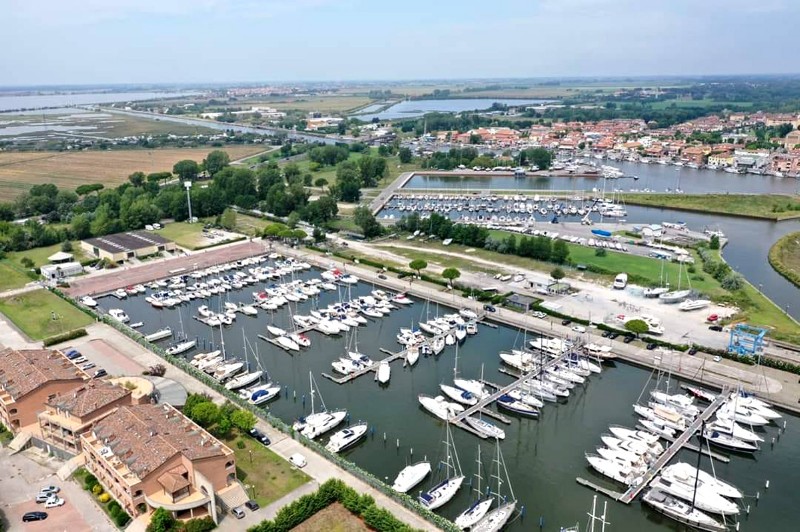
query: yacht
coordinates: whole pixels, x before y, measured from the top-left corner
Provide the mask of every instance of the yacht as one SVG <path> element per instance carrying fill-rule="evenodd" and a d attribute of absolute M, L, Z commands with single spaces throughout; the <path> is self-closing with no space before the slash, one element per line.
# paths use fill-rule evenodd
<path fill-rule="evenodd" d="M 236 377 L 232 379 L 225 384 L 225 388 L 229 390 L 236 390 L 247 386 L 253 383 L 258 381 L 262 376 L 264 372 L 260 370 L 252 372 L 243 374 Z"/>
<path fill-rule="evenodd" d="M 309 371 L 311 403 L 311 413 L 301 418 L 292 425 L 293 429 L 300 432 L 304 436 L 308 438 L 313 439 L 325 433 L 334 428 L 342 422 L 347 415 L 347 410 L 340 410 L 328 411 L 320 394 L 320 401 L 322 405 L 322 410 L 318 412 L 315 409 L 315 397 L 317 393 L 314 387 L 314 382 L 313 375 Z"/>
<path fill-rule="evenodd" d="M 694 501 L 694 506 L 701 510 L 723 515 L 737 515 L 739 512 L 739 507 L 734 503 L 723 497 L 713 490 L 700 483 L 695 487 L 695 478 L 686 479 L 674 476 L 670 479 L 665 478 L 663 474 L 655 477 L 651 483 L 651 487 L 690 502 Z"/>
<path fill-rule="evenodd" d="M 267 383 L 269 384 L 260 385 L 247 390 L 247 394 L 246 398 L 250 404 L 258 406 L 265 403 L 280 395 L 281 387 L 273 383 Z"/>
<path fill-rule="evenodd" d="M 130 319 L 123 309 L 110 309 L 108 313 L 110 317 L 120 323 L 129 323 Z"/>
<path fill-rule="evenodd" d="M 711 302 L 710 300 L 705 300 L 699 299 L 697 300 L 686 300 L 682 302 L 678 305 L 678 309 L 682 311 L 692 311 L 701 309 L 705 308 L 709 306 Z"/>
<path fill-rule="evenodd" d="M 457 402 L 469 406 L 473 406 L 478 403 L 478 398 L 469 392 L 456 387 L 451 386 L 444 384 L 440 384 L 440 389 L 444 395 Z"/>
<path fill-rule="evenodd" d="M 97 301 L 95 300 L 91 297 L 87 295 L 88 296 L 84 296 L 80 299 L 80 303 L 88 307 L 93 308 L 97 307 Z"/>
<path fill-rule="evenodd" d="M 197 342 L 196 340 L 189 340 L 187 341 L 180 342 L 166 349 L 166 354 L 171 355 L 178 355 L 188 351 L 192 349 L 196 346 Z"/>
<path fill-rule="evenodd" d="M 406 493 L 421 482 L 423 481 L 426 476 L 430 474 L 431 470 L 431 464 L 425 460 L 405 467 L 398 475 L 394 481 L 392 488 L 399 493 Z"/>
<path fill-rule="evenodd" d="M 678 462 L 664 468 L 661 475 L 667 478 L 681 478 L 685 482 L 693 484 L 696 480 L 714 491 L 727 498 L 736 499 L 740 499 L 745 496 L 739 489 L 732 485 L 716 478 L 712 475 L 702 470 L 699 470 L 691 464 L 684 462 Z"/>
<path fill-rule="evenodd" d="M 433 397 L 423 394 L 419 394 L 418 399 L 423 408 L 440 419 L 447 421 L 451 418 L 464 411 L 464 407 L 460 404 L 446 401 L 444 397 L 440 396 Z"/>
<path fill-rule="evenodd" d="M 213 377 L 220 381 L 223 381 L 231 377 L 241 371 L 244 366 L 244 362 L 234 361 L 222 365 L 214 370 Z"/>
<path fill-rule="evenodd" d="M 455 386 L 471 393 L 481 399 L 488 396 L 490 394 L 479 380 L 455 378 L 454 381 Z"/>
<path fill-rule="evenodd" d="M 696 529 L 708 532 L 727 532 L 728 528 L 720 522 L 694 507 L 673 496 L 655 488 L 651 488 L 643 495 L 643 502 L 653 508 L 657 511 L 678 522 L 689 526 Z"/>
<path fill-rule="evenodd" d="M 445 453 L 446 459 L 441 462 L 444 472 L 444 479 L 427 491 L 423 492 L 419 495 L 419 501 L 426 509 L 431 510 L 437 509 L 451 500 L 456 494 L 463 484 L 464 478 L 450 431 L 450 424 L 446 422 L 446 439 L 445 443 L 446 447 Z"/>
<path fill-rule="evenodd" d="M 628 463 L 624 463 L 620 461 L 610 460 L 594 454 L 587 453 L 585 456 L 591 467 L 603 475 L 622 484 L 628 485 L 632 485 L 641 481 L 641 476 L 646 470 L 642 467 L 635 467 Z"/>
<path fill-rule="evenodd" d="M 505 439 L 505 431 L 496 425 L 479 418 L 468 416 L 464 420 L 467 424 L 477 431 L 489 437 L 499 439 Z"/>
<path fill-rule="evenodd" d="M 376 376 L 376 380 L 381 384 L 386 384 L 389 382 L 391 374 L 391 369 L 388 361 L 383 360 L 379 364 Z"/>
<path fill-rule="evenodd" d="M 360 439 L 364 437 L 367 431 L 368 427 L 367 423 L 358 423 L 334 433 L 331 437 L 326 447 L 327 450 L 334 453 L 338 453 L 356 444 Z"/>

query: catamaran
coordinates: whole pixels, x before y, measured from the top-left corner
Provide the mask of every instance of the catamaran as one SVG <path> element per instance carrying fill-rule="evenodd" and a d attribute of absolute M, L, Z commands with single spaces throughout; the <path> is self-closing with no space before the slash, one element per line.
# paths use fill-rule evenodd
<path fill-rule="evenodd" d="M 420 503 L 429 510 L 433 510 L 442 506 L 451 500 L 456 494 L 460 488 L 465 478 L 463 475 L 457 453 L 453 442 L 449 423 L 447 423 L 445 429 L 446 433 L 445 448 L 445 459 L 440 462 L 444 473 L 444 479 L 429 490 L 421 493 L 419 497 Z"/>
<path fill-rule="evenodd" d="M 314 386 L 313 374 L 309 371 L 311 406 L 311 413 L 299 419 L 293 425 L 294 430 L 298 431 L 304 436 L 308 438 L 313 439 L 329 431 L 341 423 L 345 418 L 347 414 L 347 410 L 342 409 L 333 411 L 328 411 L 325 405 L 324 400 L 320 393 L 320 401 L 323 409 L 319 412 L 315 412 L 315 400 L 316 392 Z"/>

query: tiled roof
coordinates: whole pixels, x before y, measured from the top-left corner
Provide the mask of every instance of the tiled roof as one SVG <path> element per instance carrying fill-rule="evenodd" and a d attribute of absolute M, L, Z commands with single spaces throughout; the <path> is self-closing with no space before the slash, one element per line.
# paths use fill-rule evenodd
<path fill-rule="evenodd" d="M 67 393 L 58 395 L 47 402 L 49 406 L 69 412 L 73 416 L 84 417 L 132 393 L 123 387 L 111 384 L 101 380 L 91 380 Z"/>
<path fill-rule="evenodd" d="M 227 449 L 211 436 L 169 405 L 142 404 L 121 407 L 113 414 L 103 419 L 96 424 L 93 432 L 130 470 L 142 479 L 179 453 L 190 460 L 194 460 L 224 455 Z"/>
<path fill-rule="evenodd" d="M 44 349 L 26 350 L 18 350 L 7 348 L 0 352 L 0 385 L 16 400 L 35 390 L 50 381 L 59 381 L 86 378 L 85 374 L 69 361 L 64 355 L 57 351 Z"/>

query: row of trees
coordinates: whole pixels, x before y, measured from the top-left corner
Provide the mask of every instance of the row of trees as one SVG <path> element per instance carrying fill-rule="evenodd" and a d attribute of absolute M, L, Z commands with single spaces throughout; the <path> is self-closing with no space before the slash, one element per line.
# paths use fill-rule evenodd
<path fill-rule="evenodd" d="M 221 406 L 217 406 L 210 397 L 204 394 L 189 394 L 183 409 L 184 414 L 196 423 L 219 438 L 227 438 L 234 428 L 243 433 L 249 432 L 255 425 L 257 420 L 254 414 L 247 410 L 241 409 L 229 401 Z"/>
<path fill-rule="evenodd" d="M 485 249 L 507 254 L 511 254 L 546 262 L 552 262 L 558 264 L 564 264 L 568 262 L 569 256 L 569 248 L 566 242 L 560 239 L 552 240 L 551 238 L 543 236 L 532 236 L 534 237 L 523 236 L 518 239 L 516 235 L 512 234 L 503 239 L 499 238 L 491 238 L 485 242 Z"/>
<path fill-rule="evenodd" d="M 401 231 L 413 232 L 418 231 L 435 236 L 440 239 L 452 239 L 456 244 L 483 248 L 489 238 L 489 231 L 485 228 L 470 224 L 457 224 L 447 217 L 434 212 L 428 219 L 422 220 L 417 212 L 400 219 L 396 224 L 396 228 Z"/>

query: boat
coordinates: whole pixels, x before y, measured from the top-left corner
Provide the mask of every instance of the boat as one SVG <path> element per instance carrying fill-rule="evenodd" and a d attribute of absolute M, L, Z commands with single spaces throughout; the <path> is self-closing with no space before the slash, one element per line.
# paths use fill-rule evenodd
<path fill-rule="evenodd" d="M 477 431 L 491 438 L 504 439 L 506 435 L 503 429 L 492 423 L 484 420 L 480 417 L 475 417 L 469 416 L 464 418 L 464 422 Z"/>
<path fill-rule="evenodd" d="M 732 420 L 746 425 L 755 426 L 763 426 L 768 424 L 769 420 L 755 411 L 730 403 L 725 403 L 716 413 L 717 419 Z"/>
<path fill-rule="evenodd" d="M 473 406 L 478 403 L 478 398 L 469 392 L 456 387 L 451 386 L 444 384 L 440 384 L 440 389 L 444 395 L 457 402 L 469 406 Z"/>
<path fill-rule="evenodd" d="M 170 327 L 166 327 L 145 336 L 145 340 L 152 342 L 158 341 L 172 336 L 172 331 Z"/>
<path fill-rule="evenodd" d="M 606 521 L 607 509 L 607 501 L 604 501 L 603 512 L 601 516 L 595 516 L 596 510 L 597 495 L 593 495 L 593 499 L 591 512 L 587 514 L 591 520 L 588 528 L 588 532 L 594 532 L 595 521 L 599 521 L 601 524 L 601 532 L 605 532 L 605 526 L 610 523 Z M 560 528 L 560 532 L 580 532 L 580 525 L 579 523 L 573 526 L 563 527 Z"/>
<path fill-rule="evenodd" d="M 515 389 L 508 392 L 509 396 L 518 401 L 520 401 L 532 407 L 538 408 L 542 408 L 545 403 L 533 394 L 529 392 L 519 389 Z"/>
<path fill-rule="evenodd" d="M 125 290 L 120 288 L 121 289 L 114 290 L 113 295 L 119 299 L 123 299 L 127 298 L 128 294 Z"/>
<path fill-rule="evenodd" d="M 440 419 L 447 421 L 451 418 L 464 411 L 464 407 L 460 404 L 446 401 L 444 397 L 440 396 L 433 397 L 423 394 L 418 394 L 418 400 L 424 409 Z"/>
<path fill-rule="evenodd" d="M 594 454 L 586 453 L 586 458 L 592 468 L 601 474 L 619 483 L 630 486 L 641 482 L 641 476 L 646 470 L 642 467 L 636 467 L 626 462 L 611 460 Z"/>
<path fill-rule="evenodd" d="M 643 293 L 644 297 L 649 298 L 659 298 L 663 294 L 669 293 L 669 289 L 666 287 L 651 287 L 649 288 L 644 288 Z"/>
<path fill-rule="evenodd" d="M 188 351 L 192 349 L 196 346 L 197 342 L 196 340 L 189 340 L 180 342 L 170 347 L 165 350 L 166 354 L 174 356 L 181 354 Z"/>
<path fill-rule="evenodd" d="M 728 528 L 717 520 L 677 498 L 664 492 L 659 489 L 651 488 L 643 496 L 643 502 L 653 508 L 660 513 L 678 522 L 689 526 L 696 529 L 708 532 L 727 532 Z"/>
<path fill-rule="evenodd" d="M 465 319 L 470 320 L 477 320 L 478 316 L 475 312 L 469 309 L 461 309 L 458 313 L 459 315 Z"/>
<path fill-rule="evenodd" d="M 666 439 L 671 439 L 675 437 L 676 431 L 673 427 L 668 427 L 656 419 L 645 419 L 647 418 L 639 420 L 640 425 L 646 430 L 659 436 Z"/>
<path fill-rule="evenodd" d="M 236 390 L 247 386 L 253 383 L 258 381 L 262 376 L 264 372 L 260 370 L 259 370 L 243 374 L 236 377 L 232 379 L 225 384 L 225 388 L 229 390 Z"/>
<path fill-rule="evenodd" d="M 713 402 L 716 398 L 715 394 L 701 388 L 689 385 L 681 385 L 681 388 L 685 390 L 689 393 L 696 398 L 709 403 Z"/>
<path fill-rule="evenodd" d="M 497 507 L 488 512 L 471 530 L 474 532 L 496 532 L 502 529 L 512 517 L 516 509 L 517 501 L 514 494 L 507 468 L 501 453 L 499 439 L 496 443 L 497 454 L 494 463 L 494 473 L 493 477 L 497 479 L 496 489 L 491 493 L 497 502 Z M 501 494 L 501 488 L 504 484 L 509 492 L 505 495 Z M 505 483 L 501 478 L 501 469 L 505 479 Z"/>
<path fill-rule="evenodd" d="M 419 349 L 416 345 L 412 345 L 407 348 L 406 353 L 406 361 L 409 366 L 414 366 L 418 360 L 419 356 Z"/>
<path fill-rule="evenodd" d="M 97 307 L 97 301 L 93 299 L 93 298 L 87 295 L 88 296 L 84 296 L 80 299 L 80 303 L 88 307 L 93 308 Z"/>
<path fill-rule="evenodd" d="M 456 494 L 462 485 L 464 478 L 453 441 L 450 428 L 450 424 L 446 422 L 445 427 L 446 436 L 445 445 L 445 459 L 440 463 L 444 472 L 444 479 L 430 489 L 419 494 L 419 501 L 426 509 L 431 510 L 437 509 L 451 500 Z"/>
<path fill-rule="evenodd" d="M 724 449 L 731 451 L 750 454 L 758 450 L 758 446 L 752 442 L 745 441 L 735 437 L 730 434 L 717 431 L 713 429 L 707 428 L 701 436 L 711 444 Z"/>
<path fill-rule="evenodd" d="M 271 325 L 267 325 L 267 331 L 274 336 L 277 337 L 285 336 L 287 334 L 285 330 L 275 326 Z"/>
<path fill-rule="evenodd" d="M 421 482 L 431 471 L 431 464 L 426 461 L 421 461 L 403 468 L 393 482 L 392 489 L 400 493 L 406 493 Z"/>
<path fill-rule="evenodd" d="M 698 482 L 695 490 L 695 478 L 683 479 L 676 477 L 668 479 L 662 474 L 655 477 L 651 482 L 650 486 L 663 492 L 693 503 L 695 507 L 701 510 L 723 515 L 737 515 L 739 512 L 739 507 L 734 503 L 723 497 L 713 490 L 708 488 L 703 484 Z"/>
<path fill-rule="evenodd" d="M 332 435 L 326 447 L 327 450 L 334 453 L 339 453 L 353 446 L 366 435 L 368 428 L 367 422 L 359 423 L 338 431 Z"/>
<path fill-rule="evenodd" d="M 629 429 L 629 428 L 613 425 L 609 427 L 610 432 L 617 438 L 628 440 L 636 439 L 644 442 L 650 445 L 656 444 L 660 439 L 658 435 L 650 432 L 639 430 Z"/>
<path fill-rule="evenodd" d="M 130 328 L 135 329 L 142 327 L 144 324 L 144 323 L 140 321 L 140 322 L 131 323 L 129 326 Z"/>
<path fill-rule="evenodd" d="M 716 478 L 712 475 L 685 462 L 678 462 L 664 468 L 662 475 L 668 478 L 673 477 L 679 477 L 684 478 L 686 482 L 693 483 L 697 475 L 697 480 L 715 491 L 725 497 L 733 499 L 740 499 L 745 496 L 739 489 L 732 485 Z"/>
<path fill-rule="evenodd" d="M 660 443 L 656 442 L 652 444 L 646 442 L 638 439 L 622 439 L 607 434 L 601 435 L 601 441 L 608 447 L 612 449 L 619 449 L 633 453 L 639 456 L 647 457 L 660 455 L 664 450 Z"/>
<path fill-rule="evenodd" d="M 763 438 L 754 432 L 740 425 L 735 421 L 731 419 L 718 418 L 707 424 L 707 428 L 711 429 L 718 432 L 729 435 L 735 438 L 752 443 L 763 442 Z"/>
<path fill-rule="evenodd" d="M 235 361 L 231 362 L 225 363 L 216 368 L 215 369 L 212 376 L 218 380 L 223 381 L 231 377 L 241 371 L 244 367 L 244 362 Z"/>
<path fill-rule="evenodd" d="M 685 299 L 690 296 L 692 291 L 689 288 L 684 290 L 677 290 L 661 294 L 658 296 L 659 300 L 663 303 L 676 303 Z"/>
<path fill-rule="evenodd" d="M 483 385 L 481 381 L 472 379 L 455 378 L 454 381 L 455 386 L 461 389 L 469 392 L 481 399 L 488 396 L 490 394 Z"/>
<path fill-rule="evenodd" d="M 275 336 L 274 340 L 278 345 L 288 351 L 299 351 L 300 347 L 298 343 L 289 337 L 290 336 Z"/>
<path fill-rule="evenodd" d="M 501 408 L 520 415 L 530 417 L 538 417 L 539 413 L 538 409 L 512 397 L 508 394 L 504 394 L 498 398 L 497 405 Z"/>
<path fill-rule="evenodd" d="M 280 395 L 281 387 L 278 385 L 271 382 L 266 384 L 257 386 L 248 390 L 247 399 L 250 404 L 258 406 L 265 403 Z"/>
<path fill-rule="evenodd" d="M 488 496 L 481 491 L 481 482 L 482 478 L 481 474 L 482 462 L 480 457 L 481 449 L 479 444 L 476 462 L 478 467 L 475 477 L 477 481 L 475 489 L 477 496 L 476 500 L 454 520 L 455 525 L 463 530 L 468 529 L 475 525 L 485 516 L 492 506 L 494 502 L 493 497 Z"/>
<path fill-rule="evenodd" d="M 308 438 L 313 439 L 325 433 L 334 428 L 342 422 L 347 415 L 347 410 L 343 410 L 328 411 L 320 394 L 320 401 L 322 405 L 322 410 L 318 412 L 315 411 L 315 397 L 317 393 L 314 387 L 314 381 L 312 373 L 309 370 L 311 405 L 311 413 L 297 420 L 292 426 L 294 430 L 299 432 L 304 436 Z"/>
<path fill-rule="evenodd" d="M 682 311 L 692 311 L 702 309 L 707 307 L 711 304 L 711 300 L 705 300 L 700 299 L 696 300 L 686 300 L 682 302 L 678 305 L 678 309 Z"/>
<path fill-rule="evenodd" d="M 400 293 L 391 298 L 391 302 L 397 303 L 403 305 L 408 305 L 413 304 L 413 300 L 412 300 L 404 293 Z"/>
<path fill-rule="evenodd" d="M 126 323 L 130 321 L 130 319 L 123 309 L 111 309 L 107 312 L 111 318 L 120 323 Z"/>
<path fill-rule="evenodd" d="M 389 382 L 391 374 L 391 370 L 389 362 L 384 360 L 379 363 L 378 369 L 376 375 L 376 380 L 381 384 L 386 384 Z"/>
<path fill-rule="evenodd" d="M 362 367 L 358 362 L 349 358 L 342 357 L 331 363 L 332 369 L 337 373 L 344 375 L 349 375 L 355 372 L 360 370 Z"/>

